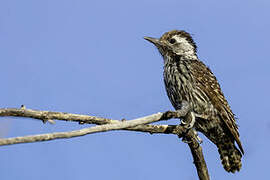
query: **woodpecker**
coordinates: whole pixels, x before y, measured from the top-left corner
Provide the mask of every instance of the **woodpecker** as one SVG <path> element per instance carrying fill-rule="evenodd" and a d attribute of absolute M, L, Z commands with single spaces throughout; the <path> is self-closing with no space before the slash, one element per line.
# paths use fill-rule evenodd
<path fill-rule="evenodd" d="M 172 104 L 176 110 L 181 109 L 181 101 L 187 101 L 191 108 L 191 114 L 193 118 L 192 128 L 202 133 L 217 146 L 224 169 L 229 172 L 233 173 L 241 169 L 241 158 L 244 152 L 239 136 L 238 127 L 236 123 L 235 117 L 224 95 L 216 78 L 212 72 L 197 56 L 197 47 L 193 39 L 190 34 L 182 30 L 174 30 L 165 33 L 159 38 L 143 37 L 148 41 L 154 44 L 162 56 L 164 61 L 164 69 L 163 76 L 167 94 Z M 235 142 L 237 143 L 238 147 L 236 147 Z"/>

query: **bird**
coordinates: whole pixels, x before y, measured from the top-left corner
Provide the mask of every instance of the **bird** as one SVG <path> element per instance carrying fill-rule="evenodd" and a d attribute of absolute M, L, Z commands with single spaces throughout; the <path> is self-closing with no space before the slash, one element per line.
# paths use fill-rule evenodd
<path fill-rule="evenodd" d="M 193 118 L 190 129 L 191 128 L 202 133 L 212 142 L 217 146 L 221 161 L 225 170 L 234 173 L 240 170 L 242 165 L 241 160 L 244 151 L 239 137 L 238 126 L 236 123 L 236 118 L 229 105 L 214 74 L 212 72 L 209 67 L 204 64 L 197 56 L 197 46 L 191 35 L 187 32 L 183 30 L 173 30 L 163 34 L 160 38 L 144 37 L 144 39 L 154 44 L 163 58 L 164 66 L 163 76 L 167 94 L 171 103 L 176 110 L 181 109 L 181 104 L 184 100 L 190 105 L 191 109 L 190 113 Z M 236 146 L 237 143 L 238 149 Z"/>

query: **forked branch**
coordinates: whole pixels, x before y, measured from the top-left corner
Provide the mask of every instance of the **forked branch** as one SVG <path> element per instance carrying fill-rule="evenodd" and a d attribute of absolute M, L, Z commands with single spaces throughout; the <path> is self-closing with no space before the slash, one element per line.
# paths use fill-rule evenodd
<path fill-rule="evenodd" d="M 209 177 L 206 164 L 202 153 L 202 149 L 199 144 L 196 140 L 196 136 L 192 131 L 188 130 L 181 126 L 167 125 L 149 125 L 149 123 L 165 120 L 173 118 L 184 118 L 186 114 L 191 110 L 189 106 L 186 102 L 182 102 L 182 109 L 177 111 L 168 111 L 164 113 L 158 113 L 151 115 L 132 120 L 115 120 L 93 116 L 65 113 L 59 112 L 43 111 L 27 109 L 24 107 L 19 109 L 17 108 L 6 108 L 0 109 L 0 116 L 4 117 L 5 116 L 26 117 L 41 120 L 44 122 L 53 122 L 53 120 L 57 120 L 70 121 L 77 122 L 81 124 L 96 124 L 97 126 L 66 132 L 60 132 L 36 135 L 26 136 L 21 137 L 9 138 L 0 139 L 0 146 L 13 144 L 34 142 L 54 140 L 54 139 L 69 138 L 81 136 L 94 133 L 107 131 L 118 130 L 125 130 L 134 131 L 147 132 L 151 133 L 176 134 L 180 137 L 184 137 L 190 141 L 188 143 L 192 153 L 194 161 L 200 180 L 208 180 Z"/>

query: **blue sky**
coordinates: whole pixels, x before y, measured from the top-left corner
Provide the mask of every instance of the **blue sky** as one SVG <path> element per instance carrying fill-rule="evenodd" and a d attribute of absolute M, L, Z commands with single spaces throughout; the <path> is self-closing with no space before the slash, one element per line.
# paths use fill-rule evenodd
<path fill-rule="evenodd" d="M 270 159 L 268 150 L 270 146 L 268 141 L 270 126 L 268 114 L 269 110 L 269 64 L 270 3 L 266 0 L 214 1 L 191 1 L 168 0 L 123 1 L 82 0 L 78 1 L 64 0 L 52 1 L 53 0 L 0 1 L 0 30 L 1 88 L 0 103 L 1 107 L 19 107 L 23 103 L 27 108 L 93 115 L 116 119 L 131 119 L 162 111 L 170 110 L 172 107 L 165 93 L 162 76 L 162 59 L 153 45 L 143 39 L 143 36 L 160 37 L 164 32 L 174 29 L 181 29 L 192 33 L 198 47 L 198 55 L 215 73 L 232 108 L 239 120 L 241 140 L 245 150 L 242 170 L 235 174 L 228 174 L 222 167 L 216 147 L 201 135 L 204 141 L 202 145 L 211 178 L 220 180 L 231 179 L 265 179 L 269 176 L 267 170 Z M 67 180 L 78 179 L 128 179 L 132 180 L 155 179 L 197 179 L 196 173 L 188 147 L 173 135 L 152 135 L 136 132 L 117 131 L 90 135 L 73 139 L 0 147 L 0 178 L 4 180 L 27 179 L 63 179 Z M 10 137 L 61 131 L 67 131 L 90 126 L 56 121 L 56 125 L 44 124 L 37 120 L 7 117 L 0 119 L 0 137 Z M 162 123 L 177 124 L 177 119 Z"/>

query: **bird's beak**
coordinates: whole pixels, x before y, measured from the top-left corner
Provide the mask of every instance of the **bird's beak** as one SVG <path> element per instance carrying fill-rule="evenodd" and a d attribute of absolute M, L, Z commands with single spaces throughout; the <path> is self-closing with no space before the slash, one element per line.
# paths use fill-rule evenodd
<path fill-rule="evenodd" d="M 160 46 L 161 44 L 160 40 L 156 38 L 148 37 L 144 37 L 144 39 L 152 43 L 156 46 Z"/>

